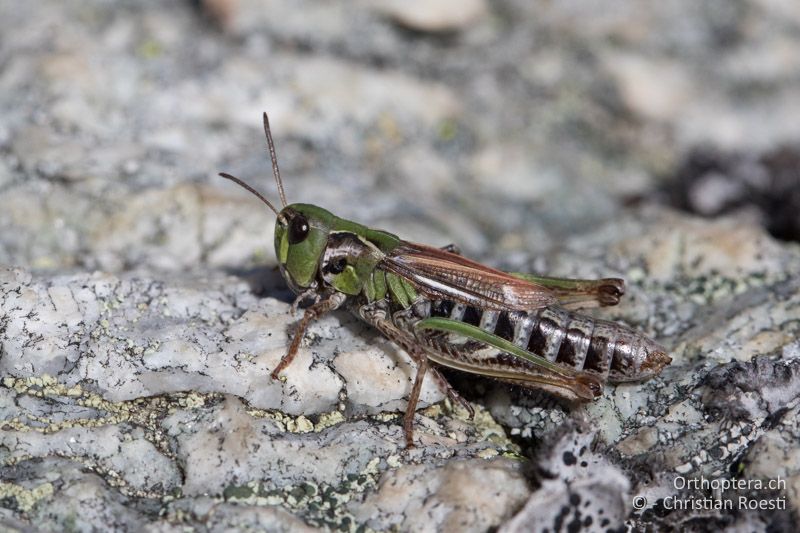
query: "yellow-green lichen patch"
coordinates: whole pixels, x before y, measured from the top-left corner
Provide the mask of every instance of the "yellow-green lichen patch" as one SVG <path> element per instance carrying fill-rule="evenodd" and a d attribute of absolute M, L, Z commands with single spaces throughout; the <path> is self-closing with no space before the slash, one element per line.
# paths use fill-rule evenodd
<path fill-rule="evenodd" d="M 64 403 L 70 403 L 96 411 L 98 416 L 80 417 L 58 420 L 24 411 L 13 418 L 0 421 L 0 428 L 23 432 L 33 431 L 48 434 L 71 428 L 92 428 L 128 423 L 143 428 L 145 438 L 167 457 L 174 458 L 174 453 L 169 444 L 169 440 L 161 426 L 161 419 L 178 409 L 202 407 L 214 398 L 219 398 L 219 394 L 177 393 L 167 396 L 156 396 L 116 402 L 108 401 L 98 394 L 87 391 L 78 385 L 70 386 L 59 383 L 53 376 L 43 375 L 24 378 L 5 377 L 2 381 L 3 386 L 13 390 L 18 394 L 41 398 L 57 399 Z"/>
<path fill-rule="evenodd" d="M 443 402 L 432 405 L 421 412 L 426 416 L 437 418 L 443 415 L 447 412 L 451 418 L 459 421 L 474 429 L 476 433 L 474 439 L 478 441 L 488 441 L 499 448 L 498 453 L 505 453 L 509 451 L 516 454 L 519 450 L 518 446 L 508 438 L 502 426 L 494 420 L 489 411 L 480 405 L 471 404 L 475 416 L 470 420 L 470 412 L 459 404 L 452 404 L 449 399 Z"/>
<path fill-rule="evenodd" d="M 318 432 L 328 428 L 339 424 L 345 421 L 344 414 L 340 411 L 336 410 L 329 413 L 323 414 L 318 417 L 318 421 L 315 427 L 315 431 Z"/>
<path fill-rule="evenodd" d="M 199 408 L 205 406 L 206 402 L 206 396 L 195 392 L 189 392 L 183 397 L 178 400 L 179 405 L 184 408 L 189 409 L 194 409 Z"/>
<path fill-rule="evenodd" d="M 482 440 L 487 440 L 507 449 L 517 449 L 516 445 L 508 438 L 505 431 L 501 425 L 494 420 L 489 411 L 481 406 L 473 406 L 475 414 L 472 422 L 478 431 Z"/>
<path fill-rule="evenodd" d="M 15 457 L 9 457 L 4 460 L 2 464 L 5 466 L 12 466 L 19 463 L 32 459 L 34 457 L 30 454 L 21 454 Z"/>
<path fill-rule="evenodd" d="M 387 465 L 391 468 L 397 468 L 401 466 L 402 464 L 402 459 L 399 455 L 395 454 L 392 454 L 386 458 Z"/>
<path fill-rule="evenodd" d="M 287 421 L 286 427 L 289 432 L 296 433 L 308 433 L 313 431 L 314 427 L 313 423 L 306 417 L 301 415 L 296 418 L 292 420 Z"/>
<path fill-rule="evenodd" d="M 392 412 L 383 412 L 375 415 L 371 416 L 372 419 L 381 422 L 388 422 L 392 421 L 401 417 L 400 413 Z"/>
<path fill-rule="evenodd" d="M 443 406 L 441 402 L 429 406 L 422 410 L 422 414 L 426 416 L 431 418 L 435 418 L 441 416 L 444 412 Z"/>
<path fill-rule="evenodd" d="M 498 456 L 499 452 L 493 448 L 487 448 L 480 450 L 477 454 L 477 456 L 483 459 L 490 459 Z"/>
<path fill-rule="evenodd" d="M 345 421 L 344 415 L 338 411 L 334 411 L 315 416 L 317 422 L 303 415 L 295 416 L 285 414 L 277 410 L 251 408 L 247 409 L 247 413 L 256 418 L 265 418 L 274 421 L 279 428 L 283 431 L 291 433 L 318 433 L 328 428 L 339 424 Z"/>
<path fill-rule="evenodd" d="M 162 498 L 166 495 L 160 490 L 143 490 L 132 488 L 124 478 L 116 471 L 112 469 L 104 467 L 97 462 L 84 456 L 60 455 L 59 456 L 79 464 L 83 466 L 85 470 L 92 472 L 103 478 L 104 482 L 116 489 L 122 494 L 128 497 L 137 498 L 158 499 Z"/>
<path fill-rule="evenodd" d="M 8 498 L 13 498 L 16 502 L 17 507 L 24 513 L 30 512 L 38 502 L 44 499 L 52 497 L 54 493 L 54 489 L 52 483 L 45 483 L 40 485 L 33 489 L 27 489 L 11 483 L 0 482 L 0 500 Z"/>

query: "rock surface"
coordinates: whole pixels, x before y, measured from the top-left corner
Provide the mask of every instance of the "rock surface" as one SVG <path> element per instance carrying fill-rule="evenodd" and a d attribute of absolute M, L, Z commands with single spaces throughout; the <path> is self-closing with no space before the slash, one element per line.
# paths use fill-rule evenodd
<path fill-rule="evenodd" d="M 581 528 L 789 530 L 800 518 L 800 246 L 787 240 L 797 235 L 799 127 L 800 18 L 792 1 L 672 2 L 653 6 L 518 2 L 426 2 L 424 12 L 407 3 L 228 0 L 192 2 L 0 2 L 0 419 L 0 530 L 352 530 L 566 531 Z M 241 176 L 276 199 L 259 124 L 261 111 L 269 111 L 289 200 L 324 205 L 340 215 L 432 245 L 457 243 L 466 254 L 501 268 L 577 277 L 622 276 L 629 286 L 622 304 L 596 314 L 630 324 L 669 347 L 673 362 L 656 380 L 608 387 L 597 403 L 565 407 L 543 395 L 451 373 L 447 375 L 477 411 L 474 419 L 447 401 L 432 379 L 426 382 L 415 423 L 418 446 L 406 451 L 400 420 L 416 369 L 406 354 L 344 311 L 316 321 L 283 383 L 269 377 L 293 333 L 292 297 L 274 266 L 271 211 L 214 174 L 222 170 Z M 703 220 L 663 204 L 717 217 Z M 715 153 L 712 164 L 698 162 L 698 153 Z M 697 508 L 708 501 L 728 509 Z M 718 487 L 734 478 L 745 485 Z"/>

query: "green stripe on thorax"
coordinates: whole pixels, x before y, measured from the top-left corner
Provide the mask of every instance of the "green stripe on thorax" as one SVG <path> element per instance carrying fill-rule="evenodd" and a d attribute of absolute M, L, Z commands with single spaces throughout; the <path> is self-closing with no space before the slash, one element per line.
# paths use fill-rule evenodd
<path fill-rule="evenodd" d="M 393 302 L 403 308 L 409 307 L 417 298 L 417 292 L 411 283 L 398 276 L 376 268 L 374 257 L 354 258 L 354 263 L 334 279 L 333 287 L 347 294 L 363 293 L 370 302 L 386 298 L 387 294 L 391 297 Z M 366 245 L 378 251 L 377 255 L 390 253 L 401 244 L 400 238 L 389 232 L 373 229 L 358 223 L 338 217 L 323 208 L 309 204 L 293 204 L 292 207 L 305 214 L 314 229 L 319 230 L 328 235 L 339 232 L 353 234 Z"/>
<path fill-rule="evenodd" d="M 388 253 L 398 246 L 401 242 L 399 237 L 391 233 L 381 230 L 373 229 L 358 223 L 338 217 L 325 209 L 315 205 L 298 203 L 290 206 L 300 212 L 304 213 L 312 225 L 328 232 L 333 232 L 337 231 L 348 232 L 355 234 L 375 245 L 378 249 L 384 253 Z"/>

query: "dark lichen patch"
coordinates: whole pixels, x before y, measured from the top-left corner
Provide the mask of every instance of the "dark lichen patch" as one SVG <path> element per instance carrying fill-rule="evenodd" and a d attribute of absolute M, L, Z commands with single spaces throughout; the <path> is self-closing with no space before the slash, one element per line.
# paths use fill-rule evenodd
<path fill-rule="evenodd" d="M 251 482 L 240 486 L 229 486 L 221 496 L 226 502 L 260 506 L 279 506 L 296 515 L 309 525 L 314 527 L 327 528 L 338 531 L 357 531 L 362 527 L 347 510 L 347 506 L 354 498 L 358 498 L 366 491 L 376 486 L 380 473 L 379 465 L 381 461 L 375 458 L 362 473 L 348 473 L 338 485 L 323 483 L 304 482 L 294 485 L 275 487 L 268 481 Z"/>
<path fill-rule="evenodd" d="M 226 500 L 237 500 L 249 498 L 253 495 L 253 488 L 249 486 L 233 486 L 233 485 L 225 488 L 223 492 L 223 498 Z"/>
<path fill-rule="evenodd" d="M 563 461 L 565 465 L 570 466 L 574 465 L 577 463 L 577 459 L 574 454 L 570 451 L 565 451 L 563 454 Z"/>
<path fill-rule="evenodd" d="M 704 381 L 705 388 L 704 406 L 712 417 L 722 416 L 728 420 L 741 421 L 748 421 L 753 414 L 742 405 L 740 401 L 741 394 L 751 392 L 781 401 L 760 423 L 769 425 L 780 419 L 780 414 L 785 412 L 786 405 L 793 396 L 793 391 L 800 391 L 800 360 L 796 359 L 785 361 L 772 357 L 762 356 L 747 362 L 736 361 L 716 368 L 709 372 Z M 747 433 L 752 432 L 752 426 L 747 424 Z"/>

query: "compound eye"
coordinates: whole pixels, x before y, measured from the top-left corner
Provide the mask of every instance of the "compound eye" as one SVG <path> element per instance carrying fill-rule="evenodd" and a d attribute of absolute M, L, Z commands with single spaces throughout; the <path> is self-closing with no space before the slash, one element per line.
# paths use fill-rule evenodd
<path fill-rule="evenodd" d="M 306 218 L 301 214 L 297 214 L 289 221 L 288 236 L 288 240 L 289 244 L 297 244 L 305 240 L 309 232 L 309 226 Z"/>

